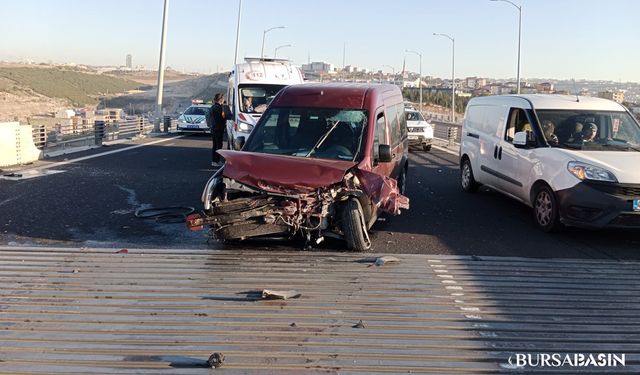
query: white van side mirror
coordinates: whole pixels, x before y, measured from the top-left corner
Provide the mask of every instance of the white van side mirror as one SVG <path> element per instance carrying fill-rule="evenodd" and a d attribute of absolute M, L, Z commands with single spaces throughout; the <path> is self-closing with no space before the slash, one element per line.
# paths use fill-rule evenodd
<path fill-rule="evenodd" d="M 526 147 L 528 143 L 527 141 L 528 139 L 527 132 L 525 131 L 521 131 L 523 132 L 519 132 L 515 133 L 513 141 L 513 145 L 517 147 Z"/>

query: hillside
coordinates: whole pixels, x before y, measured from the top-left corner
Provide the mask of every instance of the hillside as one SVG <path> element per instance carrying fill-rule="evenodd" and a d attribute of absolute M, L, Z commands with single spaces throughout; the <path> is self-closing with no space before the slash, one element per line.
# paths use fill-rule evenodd
<path fill-rule="evenodd" d="M 139 87 L 139 83 L 110 76 L 84 73 L 60 68 L 41 69 L 37 68 L 4 68 L 0 69 L 0 91 L 6 92 L 10 94 L 19 94 L 31 91 L 46 97 L 68 99 L 73 106 L 80 106 L 90 104 L 98 103 L 98 96 L 107 93 L 119 93 Z"/>

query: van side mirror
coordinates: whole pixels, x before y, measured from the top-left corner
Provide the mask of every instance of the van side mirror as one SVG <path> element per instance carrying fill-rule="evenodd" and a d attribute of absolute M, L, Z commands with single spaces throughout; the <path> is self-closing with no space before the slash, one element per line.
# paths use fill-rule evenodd
<path fill-rule="evenodd" d="M 391 147 L 388 145 L 380 144 L 379 147 L 378 152 L 379 156 L 378 161 L 381 162 L 391 162 L 392 160 Z"/>
<path fill-rule="evenodd" d="M 521 131 L 523 132 L 518 132 L 514 134 L 513 144 L 516 148 L 520 148 L 535 147 L 536 143 L 535 138 L 532 132 L 526 131 Z"/>
<path fill-rule="evenodd" d="M 241 150 L 243 147 L 245 143 L 245 137 L 243 136 L 238 136 L 234 141 L 234 145 L 233 145 L 235 150 Z"/>

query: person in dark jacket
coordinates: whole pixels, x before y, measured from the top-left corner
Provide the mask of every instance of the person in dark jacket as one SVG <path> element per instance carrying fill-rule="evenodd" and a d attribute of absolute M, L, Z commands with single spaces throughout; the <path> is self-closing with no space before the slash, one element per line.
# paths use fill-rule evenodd
<path fill-rule="evenodd" d="M 226 119 L 228 115 L 228 111 L 224 105 L 224 95 L 220 93 L 214 95 L 214 103 L 210 110 L 211 123 L 212 147 L 212 166 L 216 167 L 221 165 L 221 157 L 216 151 L 223 148 L 223 137 L 226 127 Z"/>

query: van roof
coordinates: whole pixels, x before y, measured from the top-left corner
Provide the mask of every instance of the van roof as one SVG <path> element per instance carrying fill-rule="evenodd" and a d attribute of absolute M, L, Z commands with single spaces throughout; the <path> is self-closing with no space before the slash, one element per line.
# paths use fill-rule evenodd
<path fill-rule="evenodd" d="M 490 96 L 473 98 L 470 104 L 506 104 L 523 99 L 528 101 L 536 109 L 580 110 L 625 111 L 623 106 L 611 100 L 600 98 L 570 95 L 542 94 L 525 94 L 523 95 L 508 95 Z"/>
<path fill-rule="evenodd" d="M 368 108 L 371 101 L 375 103 L 379 97 L 381 99 L 391 96 L 399 96 L 399 103 L 403 103 L 400 90 L 397 86 L 388 84 L 369 84 L 347 83 L 329 83 L 317 84 L 310 83 L 299 85 L 292 85 L 282 89 L 270 106 L 278 106 L 330 108 L 342 108 L 363 109 Z"/>

